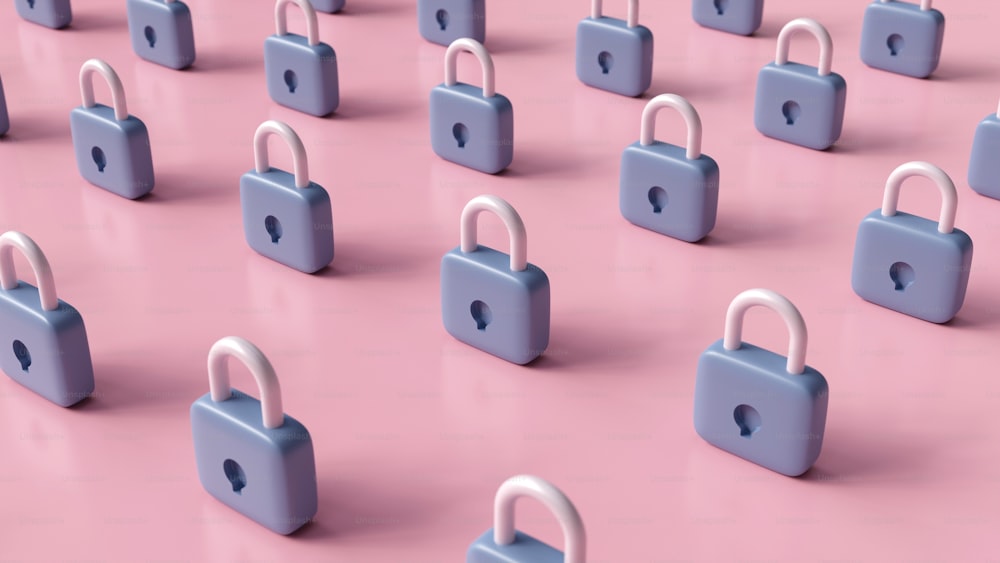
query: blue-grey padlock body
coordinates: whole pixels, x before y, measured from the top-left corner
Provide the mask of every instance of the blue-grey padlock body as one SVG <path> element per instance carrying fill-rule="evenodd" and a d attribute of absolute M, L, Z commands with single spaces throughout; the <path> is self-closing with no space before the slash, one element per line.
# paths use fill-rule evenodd
<path fill-rule="evenodd" d="M 339 104 L 339 85 L 337 59 L 334 49 L 325 43 L 310 46 L 306 37 L 290 33 L 282 36 L 272 35 L 265 40 L 265 71 L 269 96 L 277 103 L 316 116 L 325 116 L 336 110 Z M 288 81 L 288 72 L 294 73 L 294 92 Z"/>
<path fill-rule="evenodd" d="M 430 96 L 430 123 L 432 148 L 440 158 L 490 174 L 494 174 L 501 171 L 511 164 L 513 157 L 514 124 L 512 104 L 509 99 L 499 93 L 485 99 L 481 88 L 459 82 L 452 86 L 440 85 L 433 89 Z M 465 127 L 464 146 L 460 146 L 457 130 L 460 124 Z"/>
<path fill-rule="evenodd" d="M 971 188 L 981 194 L 996 199 L 1000 199 L 1000 120 L 995 113 L 989 115 L 980 122 L 976 129 L 972 147 L 968 171 L 968 182 Z"/>
<path fill-rule="evenodd" d="M 779 66 L 772 62 L 759 71 L 755 99 L 754 122 L 758 132 L 770 137 L 818 150 L 824 150 L 833 144 L 841 136 L 846 100 L 846 82 L 838 73 L 820 76 L 816 67 L 790 62 Z M 798 104 L 801 109 L 793 124 L 789 124 L 783 108 L 790 101 Z"/>
<path fill-rule="evenodd" d="M 510 271 L 510 256 L 480 244 L 475 251 L 464 253 L 459 246 L 443 256 L 441 266 L 441 290 L 443 323 L 447 331 L 457 339 L 479 349 L 514 363 L 523 365 L 538 357 L 548 347 L 550 320 L 550 286 L 546 273 L 534 265 L 528 264 L 526 270 L 517 272 Z M 472 312 L 473 304 L 476 300 L 486 304 L 491 314 L 489 321 L 482 330 Z"/>
<path fill-rule="evenodd" d="M 860 52 L 862 61 L 869 66 L 912 77 L 924 78 L 932 74 L 939 64 L 944 34 L 945 22 L 943 14 L 935 9 L 921 10 L 918 4 L 899 2 L 882 3 L 877 0 L 867 7 L 864 17 Z M 889 39 L 898 34 L 898 39 Z"/>
<path fill-rule="evenodd" d="M 300 422 L 285 414 L 281 427 L 269 429 L 263 427 L 260 401 L 233 388 L 231 398 L 215 403 L 208 392 L 193 403 L 190 410 L 193 439 L 199 478 L 206 491 L 226 505 L 279 534 L 289 534 L 310 521 L 316 515 L 318 504 L 317 483 L 313 447 L 310 433 Z M 239 492 L 227 473 L 226 460 L 233 460 L 243 472 Z"/>
<path fill-rule="evenodd" d="M 938 222 L 899 211 L 894 216 L 885 217 L 876 209 L 864 218 L 858 230 L 852 270 L 852 286 L 856 294 L 868 301 L 902 313 L 936 323 L 943 323 L 952 319 L 962 307 L 968 283 L 973 253 L 973 244 L 969 235 L 957 228 L 948 234 L 938 232 Z M 898 263 L 906 264 L 911 270 L 902 274 L 893 266 Z"/>
<path fill-rule="evenodd" d="M 69 25 L 72 20 L 72 13 L 70 0 L 15 0 L 17 12 L 25 20 L 54 29 L 60 29 Z"/>
<path fill-rule="evenodd" d="M 0 367 L 9 377 L 52 402 L 64 407 L 72 405 L 91 395 L 95 387 L 94 374 L 85 325 L 80 313 L 66 302 L 59 299 L 57 309 L 49 311 L 42 310 L 38 288 L 20 280 L 14 289 L 0 290 Z"/>
<path fill-rule="evenodd" d="M 0 81 L 0 136 L 2 136 L 9 131 L 9 117 L 6 104 L 2 81 Z"/>
<path fill-rule="evenodd" d="M 162 0 L 128 0 L 127 6 L 128 20 L 132 45 L 135 53 L 143 59 L 174 69 L 183 69 L 193 64 L 196 56 L 191 12 L 187 5 L 178 0 L 167 4 Z"/>
<path fill-rule="evenodd" d="M 726 350 L 721 339 L 704 351 L 699 359 L 695 389 L 694 424 L 698 434 L 714 446 L 784 475 L 797 476 L 806 472 L 817 460 L 822 447 L 828 403 L 828 385 L 823 375 L 808 365 L 802 374 L 789 374 L 786 369 L 787 358 L 770 351 L 744 342 L 738 350 Z M 759 426 L 754 430 L 749 427 L 757 421 L 747 421 L 743 427 L 736 420 L 736 411 L 742 404 L 753 408 L 759 416 Z"/>
<path fill-rule="evenodd" d="M 312 181 L 306 188 L 296 188 L 293 174 L 272 167 L 269 171 L 262 174 L 252 170 L 244 174 L 240 180 L 240 196 L 245 237 L 249 246 L 262 255 L 305 273 L 313 273 L 328 265 L 334 256 L 332 209 L 330 197 L 324 188 Z M 277 218 L 279 228 L 277 242 L 274 242 L 274 229 L 267 217 Z"/>
<path fill-rule="evenodd" d="M 131 115 L 124 121 L 115 120 L 113 108 L 100 104 L 90 108 L 80 107 L 73 109 L 70 116 L 71 134 L 79 172 L 83 178 L 95 185 L 129 199 L 135 199 L 149 193 L 154 187 L 154 173 L 148 131 L 141 120 Z M 95 158 L 95 147 L 100 149 L 106 163 L 102 172 Z"/>
<path fill-rule="evenodd" d="M 621 214 L 634 224 L 671 237 L 690 242 L 695 242 L 703 238 L 714 228 L 717 214 L 719 182 L 719 169 L 717 163 L 709 156 L 702 154 L 698 159 L 690 160 L 686 158 L 686 149 L 672 144 L 655 141 L 652 145 L 644 146 L 637 142 L 626 148 L 622 155 L 619 196 Z M 656 186 L 665 192 L 665 205 L 655 207 L 651 199 L 651 192 Z"/>
<path fill-rule="evenodd" d="M 739 35 L 749 36 L 759 28 L 762 22 L 764 0 L 692 0 L 692 15 L 695 22 L 702 26 Z"/>
<path fill-rule="evenodd" d="M 429 42 L 447 46 L 455 40 L 461 38 L 471 38 L 481 43 L 485 43 L 486 33 L 486 15 L 485 0 L 417 0 L 418 24 L 420 35 Z"/>
<path fill-rule="evenodd" d="M 312 7 L 317 11 L 327 13 L 336 13 L 343 9 L 345 5 L 345 0 L 310 0 Z"/>
<path fill-rule="evenodd" d="M 493 537 L 495 531 L 491 528 L 474 541 L 467 550 L 466 563 L 564 563 L 564 555 L 561 551 L 530 536 L 519 531 L 515 531 L 514 542 L 508 545 L 500 546 L 495 543 Z"/>
<path fill-rule="evenodd" d="M 588 17 L 578 24 L 576 39 L 576 71 L 578 79 L 589 86 L 632 97 L 642 95 L 650 86 L 652 78 L 653 54 L 653 34 L 646 26 L 628 27 L 626 20 L 607 17 L 593 19 Z M 602 66 L 602 61 L 607 61 L 608 54 L 612 58 Z"/>

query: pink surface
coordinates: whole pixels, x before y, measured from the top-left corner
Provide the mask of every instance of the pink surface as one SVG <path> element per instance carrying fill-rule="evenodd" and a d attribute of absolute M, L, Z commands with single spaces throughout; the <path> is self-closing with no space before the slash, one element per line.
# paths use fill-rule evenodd
<path fill-rule="evenodd" d="M 580 85 L 574 75 L 574 26 L 590 12 L 588 0 L 489 2 L 487 43 L 497 67 L 497 87 L 516 107 L 515 163 L 496 178 L 441 161 L 430 151 L 427 94 L 443 77 L 443 48 L 420 39 L 412 0 L 349 0 L 344 14 L 320 16 L 321 37 L 338 51 L 343 104 L 333 118 L 317 119 L 272 104 L 263 83 L 262 42 L 273 30 L 271 0 L 192 2 L 199 60 L 191 71 L 177 72 L 139 60 L 129 46 L 123 1 L 76 0 L 73 28 L 58 33 L 20 20 L 8 1 L 0 25 L 0 69 L 13 125 L 0 144 L 0 228 L 24 230 L 39 243 L 52 263 L 60 296 L 81 310 L 87 323 L 97 377 L 96 397 L 76 409 L 63 410 L 0 377 L 0 559 L 223 560 L 414 562 L 462 561 L 466 545 L 491 525 L 493 493 L 505 477 L 534 473 L 554 482 L 574 500 L 587 526 L 590 560 L 624 562 L 679 560 L 968 560 L 985 557 L 997 528 L 1000 493 L 1000 380 L 995 375 L 1000 288 L 1000 202 L 977 196 L 964 182 L 974 126 L 996 108 L 1000 62 L 988 54 L 1000 23 L 992 0 L 939 2 L 948 22 L 941 66 L 929 81 L 868 69 L 858 59 L 863 3 L 769 0 L 758 36 L 745 39 L 695 26 L 686 1 L 643 2 L 641 16 L 657 41 L 652 95 L 671 91 L 689 98 L 705 122 L 704 151 L 721 165 L 719 224 L 705 243 L 690 245 L 634 227 L 618 215 L 618 168 L 621 149 L 638 139 L 643 99 L 628 99 Z M 826 375 L 832 389 L 824 450 L 814 469 L 801 479 L 786 478 L 711 447 L 691 427 L 697 357 L 722 334 L 725 310 L 734 295 L 750 287 L 774 288 L 798 304 L 810 331 L 807 361 Z M 222 505 L 201 489 L 194 467 L 188 405 L 207 390 L 206 355 L 213 341 L 230 334 L 247 337 L 269 355 L 281 379 L 286 411 L 309 427 L 315 441 L 321 505 L 315 522 L 291 538 L 277 536 Z M 932 325 L 864 302 L 851 293 L 849 278 L 855 231 L 863 215 L 880 206 L 885 179 L 897 164 L 928 159 L 951 174 L 959 188 L 958 227 L 971 234 L 977 248 L 965 307 L 949 326 Z M 547 271 L 552 285 L 552 345 L 535 366 L 517 367 L 456 342 L 441 328 L 438 271 L 440 256 L 458 244 L 459 213 L 469 198 L 496 193 L 518 208 L 528 228 L 530 261 Z M 237 178 L 252 167 L 251 134 L 265 118 L 287 121 L 306 142 L 313 179 L 330 190 L 334 211 L 336 259 L 321 275 L 307 276 L 256 255 L 243 241 Z M 820 153 L 761 137 L 751 125 L 756 72 L 772 58 L 780 25 L 800 15 L 818 18 L 835 38 L 834 66 L 849 82 L 844 136 L 833 150 Z M 151 198 L 130 202 L 85 183 L 75 169 L 67 115 L 80 102 L 76 74 L 89 57 L 104 57 L 123 77 L 130 111 L 149 126 L 158 182 Z M 788 339 L 779 317 L 755 308 L 746 326 L 746 340 L 782 352 Z M 537 503 L 523 502 L 517 528 L 559 545 L 559 527 Z M 900 209 L 937 218 L 939 192 L 923 179 L 907 183 Z M 680 116 L 663 112 L 656 136 L 678 144 L 684 137 Z M 506 235 L 497 219 L 483 216 L 480 241 L 505 250 Z M 805 37 L 793 41 L 791 60 L 816 64 L 817 47 Z M 479 84 L 479 68 L 463 54 L 459 79 Z M 290 170 L 289 152 L 273 140 L 273 165 Z M 234 368 L 234 385 L 253 389 L 245 370 Z M 607 14 L 624 17 L 625 1 L 608 1 Z M 290 26 L 301 32 L 302 16 L 291 10 Z"/>

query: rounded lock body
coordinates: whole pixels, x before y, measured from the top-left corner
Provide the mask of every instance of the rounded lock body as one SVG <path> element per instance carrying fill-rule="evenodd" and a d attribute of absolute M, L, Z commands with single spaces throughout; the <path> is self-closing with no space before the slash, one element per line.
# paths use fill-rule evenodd
<path fill-rule="evenodd" d="M 463 38 L 472 39 L 480 43 L 484 43 L 486 38 L 486 15 L 485 0 L 417 0 L 418 26 L 420 34 L 424 39 L 432 43 L 448 46 L 458 39 Z"/>
<path fill-rule="evenodd" d="M 4 93 L 2 81 L 0 81 L 0 136 L 5 135 L 9 130 L 10 125 L 8 112 Z"/>
<path fill-rule="evenodd" d="M 1000 199 L 1000 160 L 995 155 L 1000 154 L 1000 109 L 998 112 L 987 116 L 978 124 L 975 133 L 968 170 L 968 185 L 979 194 L 996 199 Z"/>
<path fill-rule="evenodd" d="M 514 124 L 513 109 L 510 100 L 495 91 L 495 73 L 492 59 L 485 48 L 473 39 L 459 38 L 449 46 L 445 56 L 445 82 L 431 90 L 429 105 L 431 144 L 435 154 L 444 159 L 489 174 L 495 174 L 507 168 L 513 161 Z M 483 87 L 480 88 L 457 81 L 457 57 L 462 51 L 472 53 L 477 57 L 483 69 Z"/>
<path fill-rule="evenodd" d="M 443 323 L 447 332 L 460 341 L 516 364 L 524 365 L 541 355 L 548 346 L 550 322 L 550 291 L 549 280 L 543 270 L 526 261 L 526 235 L 523 223 L 517 213 L 507 202 L 495 196 L 477 196 L 468 203 L 462 213 L 460 246 L 445 254 L 441 263 L 441 295 Z M 477 244 L 476 229 L 478 216 L 481 211 L 491 211 L 501 218 L 510 232 L 511 255 Z"/>
<path fill-rule="evenodd" d="M 343 0 L 310 0 L 311 4 L 316 11 L 327 13 L 335 13 L 340 12 L 344 7 L 347 1 Z"/>
<path fill-rule="evenodd" d="M 237 337 L 227 337 L 218 341 L 209 352 L 209 373 L 211 390 L 192 404 L 190 414 L 195 454 L 199 478 L 205 490 L 221 502 L 278 534 L 289 534 L 312 520 L 318 510 L 318 500 L 314 453 L 310 433 L 300 422 L 282 412 L 280 390 L 274 370 L 267 358 L 252 343 Z M 261 388 L 261 401 L 230 387 L 227 362 L 230 356 L 246 364 Z"/>
<path fill-rule="evenodd" d="M 83 105 L 72 110 L 70 116 L 71 133 L 78 169 L 82 177 L 92 184 L 128 199 L 136 199 L 153 191 L 155 181 L 149 136 L 145 125 L 140 119 L 128 114 L 123 86 L 115 71 L 106 63 L 98 59 L 90 59 L 81 67 L 80 78 Z M 112 90 L 113 108 L 95 102 L 92 78 L 93 73 L 101 74 Z"/>
<path fill-rule="evenodd" d="M 581 82 L 592 87 L 631 97 L 639 96 L 649 88 L 652 80 L 653 50 L 653 34 L 647 27 L 638 24 L 638 0 L 629 0 L 627 21 L 604 16 L 602 12 L 602 0 L 592 0 L 591 16 L 578 23 L 576 35 L 576 75 Z"/>
<path fill-rule="evenodd" d="M 329 195 L 323 187 L 309 180 L 307 156 L 301 140 L 290 127 L 278 121 L 266 121 L 259 126 L 254 137 L 255 168 L 241 176 L 240 183 L 240 197 L 245 238 L 250 247 L 263 256 L 305 273 L 314 273 L 329 265 L 334 256 L 332 207 Z M 292 151 L 295 170 L 294 174 L 269 166 L 267 140 L 273 134 L 280 136 Z"/>
<path fill-rule="evenodd" d="M 795 306 L 784 297 L 770 290 L 756 289 L 743 292 L 732 302 L 727 313 L 725 338 L 713 343 L 699 358 L 695 388 L 694 426 L 700 436 L 714 446 L 774 471 L 789 476 L 802 475 L 814 464 L 821 452 L 828 406 L 828 385 L 822 374 L 805 364 L 807 334 L 804 321 Z M 789 356 L 785 357 L 742 341 L 742 324 L 745 311 L 753 306 L 765 306 L 781 314 L 791 330 Z"/>
<path fill-rule="evenodd" d="M 15 0 L 16 9 L 20 17 L 27 21 L 54 29 L 61 29 L 70 25 L 72 21 L 72 13 L 70 0 Z"/>
<path fill-rule="evenodd" d="M 846 100 L 847 85 L 843 77 L 831 71 L 833 43 L 826 29 L 815 20 L 800 18 L 787 23 L 779 33 L 776 60 L 761 69 L 758 75 L 755 98 L 754 123 L 758 131 L 766 136 L 817 150 L 825 150 L 838 140 L 842 132 Z M 810 32 L 820 42 L 820 59 L 819 68 L 788 61 L 789 42 L 793 33 L 800 30 Z"/>
<path fill-rule="evenodd" d="M 127 8 L 129 31 L 134 52 L 140 57 L 148 61 L 178 70 L 186 68 L 193 64 L 196 56 L 191 12 L 186 4 L 178 0 L 128 0 Z"/>
<path fill-rule="evenodd" d="M 865 217 L 858 229 L 851 276 L 852 287 L 856 294 L 865 300 L 902 313 L 934 323 L 943 323 L 952 319 L 963 305 L 971 269 L 973 244 L 968 234 L 954 227 L 957 205 L 957 192 L 953 183 L 943 170 L 927 162 L 911 162 L 900 166 L 888 178 L 882 210 L 874 211 Z M 936 183 L 942 194 L 942 212 L 938 222 L 896 210 L 902 182 L 913 176 L 925 177 Z"/>
<path fill-rule="evenodd" d="M 945 18 L 941 12 L 932 8 L 930 0 L 924 0 L 919 4 L 896 1 L 876 0 L 867 7 L 863 22 L 860 55 L 863 62 L 871 67 L 917 78 L 925 78 L 932 74 L 939 64 L 945 29 Z"/>
<path fill-rule="evenodd" d="M 621 162 L 619 199 L 621 215 L 635 225 L 684 241 L 695 242 L 703 238 L 714 228 L 717 214 L 719 183 L 719 167 L 713 159 L 701 153 L 702 126 L 697 112 L 687 100 L 674 94 L 663 94 L 652 99 L 644 109 L 640 140 L 625 149 Z M 681 112 L 688 126 L 688 139 L 687 148 L 654 140 L 654 130 L 656 115 L 659 110 L 668 107 Z"/>
<path fill-rule="evenodd" d="M 764 0 L 692 0 L 692 16 L 695 22 L 702 26 L 739 35 L 750 36 L 761 26 L 764 6 Z"/>
<path fill-rule="evenodd" d="M 315 116 L 325 116 L 335 111 L 339 105 L 339 80 L 336 53 L 331 46 L 319 41 L 318 22 L 315 11 L 308 0 L 277 0 L 275 9 L 276 33 L 264 41 L 264 64 L 268 92 L 273 101 L 281 105 Z M 307 36 L 287 32 L 286 8 L 292 2 L 304 12 L 307 26 Z"/>

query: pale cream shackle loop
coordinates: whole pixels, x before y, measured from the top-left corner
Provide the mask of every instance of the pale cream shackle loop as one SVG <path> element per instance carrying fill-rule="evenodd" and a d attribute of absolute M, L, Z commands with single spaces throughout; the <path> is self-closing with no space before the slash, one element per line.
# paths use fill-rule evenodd
<path fill-rule="evenodd" d="M 890 175 L 886 184 L 881 214 L 887 217 L 895 215 L 897 211 L 900 190 L 903 182 L 913 176 L 921 176 L 929 179 L 939 187 L 942 197 L 942 204 L 938 226 L 938 231 L 943 234 L 948 234 L 953 231 L 957 212 L 957 191 L 952 179 L 940 168 L 927 162 L 915 161 L 898 166 Z"/>
<path fill-rule="evenodd" d="M 304 188 L 310 185 L 307 156 L 303 143 L 297 134 L 285 123 L 274 120 L 269 120 L 262 123 L 257 129 L 254 136 L 254 151 L 255 169 L 258 174 L 263 174 L 270 170 L 267 140 L 273 134 L 280 136 L 291 150 L 293 161 L 295 187 Z"/>
<path fill-rule="evenodd" d="M 110 88 L 115 120 L 124 121 L 129 117 L 123 84 L 117 74 L 109 64 L 102 60 L 94 58 L 86 61 L 81 68 L 79 76 L 83 107 L 88 108 L 93 108 L 96 104 L 93 82 L 93 74 L 96 73 L 102 76 Z"/>
<path fill-rule="evenodd" d="M 561 526 L 565 537 L 564 556 L 564 563 L 586 563 L 586 533 L 581 517 L 572 503 L 562 491 L 543 479 L 529 475 L 519 475 L 507 479 L 499 488 L 496 494 L 494 506 L 494 543 L 499 546 L 512 544 L 515 539 L 515 501 L 519 498 L 525 496 L 536 499 L 548 508 L 555 515 Z"/>
<path fill-rule="evenodd" d="M 462 51 L 472 53 L 479 61 L 483 71 L 483 97 L 487 98 L 495 96 L 495 68 L 490 54 L 482 44 L 471 38 L 459 38 L 452 42 L 446 50 L 444 65 L 445 69 L 445 86 L 452 86 L 457 85 L 457 58 Z"/>
<path fill-rule="evenodd" d="M 702 125 L 699 115 L 693 106 L 684 98 L 675 94 L 661 94 L 650 100 L 643 110 L 641 127 L 640 144 L 644 146 L 652 145 L 655 140 L 655 124 L 657 115 L 660 109 L 667 108 L 673 108 L 681 114 L 687 126 L 686 159 L 695 160 L 701 157 L 702 131 Z"/>
<path fill-rule="evenodd" d="M 230 399 L 232 395 L 228 365 L 228 360 L 231 356 L 243 363 L 254 377 L 259 388 L 263 426 L 270 429 L 282 427 L 284 418 L 280 387 L 274 368 L 264 354 L 254 344 L 240 337 L 228 336 L 217 341 L 211 348 L 208 355 L 208 369 L 211 399 L 215 402 L 221 402 Z"/>
<path fill-rule="evenodd" d="M 930 10 L 932 6 L 932 0 L 921 0 L 920 5 L 920 10 L 925 11 Z M 890 3 L 890 0 L 881 0 L 881 3 Z"/>
<path fill-rule="evenodd" d="M 633 28 L 638 26 L 639 12 L 639 4 L 638 0 L 628 0 L 627 27 Z M 597 19 L 603 17 L 603 0 L 592 0 L 591 7 L 591 19 Z"/>
<path fill-rule="evenodd" d="M 46 311 L 58 309 L 58 301 L 53 274 L 49 262 L 40 248 L 29 236 L 17 231 L 9 231 L 0 235 L 0 286 L 6 291 L 17 287 L 18 281 L 13 260 L 13 249 L 18 249 L 26 258 L 35 275 L 42 309 Z"/>
<path fill-rule="evenodd" d="M 794 32 L 801 30 L 808 32 L 816 38 L 820 47 L 820 54 L 818 72 L 820 76 L 830 75 L 832 66 L 833 44 L 832 39 L 827 30 L 817 21 L 810 18 L 798 18 L 787 23 L 781 30 L 778 37 L 775 64 L 780 66 L 786 64 L 788 60 L 790 39 Z"/>
<path fill-rule="evenodd" d="M 777 312 L 783 319 L 788 327 L 790 339 L 786 368 L 787 372 L 794 375 L 803 374 L 805 367 L 805 360 L 807 344 L 807 329 L 803 318 L 793 303 L 785 297 L 771 290 L 765 289 L 750 289 L 739 294 L 731 303 L 727 312 L 723 345 L 726 350 L 734 351 L 740 349 L 742 342 L 742 330 L 744 317 L 748 309 L 754 306 L 762 306 Z"/>
<path fill-rule="evenodd" d="M 305 17 L 307 29 L 307 41 L 310 46 L 314 46 L 320 44 L 318 21 L 316 13 L 309 0 L 277 0 L 275 7 L 275 13 L 276 35 L 281 36 L 288 34 L 287 27 L 287 5 L 293 3 L 299 7 L 303 12 Z"/>
<path fill-rule="evenodd" d="M 517 211 L 507 202 L 501 198 L 493 195 L 483 195 L 472 198 L 462 211 L 460 228 L 461 250 L 466 253 L 475 251 L 478 245 L 477 238 L 477 226 L 479 214 L 483 211 L 492 212 L 500 218 L 508 230 L 510 241 L 510 269 L 515 272 L 524 271 L 527 267 L 527 239 L 525 226 Z"/>

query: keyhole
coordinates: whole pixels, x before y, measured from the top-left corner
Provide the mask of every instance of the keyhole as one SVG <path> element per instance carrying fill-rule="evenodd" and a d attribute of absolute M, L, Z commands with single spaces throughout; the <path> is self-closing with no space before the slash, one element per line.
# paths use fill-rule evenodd
<path fill-rule="evenodd" d="M 436 19 L 442 31 L 446 30 L 449 22 L 449 15 L 447 11 L 443 9 L 441 9 L 436 12 Z"/>
<path fill-rule="evenodd" d="M 288 88 L 290 93 L 294 93 L 297 87 L 297 77 L 295 72 L 289 69 L 285 71 L 284 76 L 284 81 Z"/>
<path fill-rule="evenodd" d="M 714 0 L 714 6 L 717 12 L 717 15 L 723 15 L 728 7 L 729 0 Z"/>
<path fill-rule="evenodd" d="M 27 3 L 29 7 L 29 9 L 33 9 L 35 6 L 35 1 L 37 0 L 27 0 Z"/>
<path fill-rule="evenodd" d="M 242 490 L 246 485 L 246 477 L 242 468 L 238 463 L 231 459 L 226 459 L 223 464 L 224 473 L 231 484 L 233 489 L 233 492 L 242 495 Z"/>
<path fill-rule="evenodd" d="M 904 40 L 902 36 L 898 34 L 893 34 L 888 37 L 887 41 L 887 45 L 890 51 L 890 56 L 897 56 L 899 52 L 903 49 L 905 44 Z"/>
<path fill-rule="evenodd" d="M 144 34 L 149 44 L 150 48 L 155 47 L 156 38 L 156 34 L 154 29 L 150 26 L 146 26 L 144 29 Z"/>
<path fill-rule="evenodd" d="M 912 267 L 908 264 L 904 262 L 896 262 L 891 265 L 889 271 L 890 277 L 894 284 L 894 289 L 901 292 L 905 291 L 915 280 L 915 273 Z"/>
<path fill-rule="evenodd" d="M 13 340 L 13 349 L 15 356 L 20 363 L 22 370 L 27 373 L 28 369 L 31 364 L 31 359 L 30 354 L 26 346 L 19 340 Z"/>
<path fill-rule="evenodd" d="M 745 404 L 740 404 L 734 411 L 734 419 L 740 430 L 740 436 L 749 439 L 751 438 L 753 434 L 759 430 L 761 425 L 761 418 L 757 410 L 750 406 Z"/>
<path fill-rule="evenodd" d="M 472 317 L 477 322 L 477 330 L 484 331 L 491 322 L 492 320 L 492 312 L 488 305 L 481 301 L 477 300 L 472 303 L 470 309 Z"/>
<path fill-rule="evenodd" d="M 794 101 L 789 100 L 784 103 L 782 107 L 782 112 L 786 120 L 786 125 L 794 125 L 801 113 L 801 108 L 799 104 Z"/>
<path fill-rule="evenodd" d="M 103 151 L 99 147 L 95 146 L 91 150 L 93 162 L 98 166 L 98 171 L 103 173 L 107 163 L 105 155 Z"/>
<path fill-rule="evenodd" d="M 648 192 L 648 199 L 653 208 L 653 213 L 660 214 L 667 204 L 668 198 L 667 191 L 658 186 L 653 186 Z"/>
<path fill-rule="evenodd" d="M 264 223 L 266 231 L 270 235 L 272 243 L 277 244 L 283 233 L 280 221 L 275 216 L 268 215 L 265 219 Z"/>
<path fill-rule="evenodd" d="M 458 144 L 458 148 L 464 148 L 467 142 L 469 137 L 469 133 L 468 129 L 464 124 L 460 123 L 456 123 L 453 127 L 453 135 Z"/>
<path fill-rule="evenodd" d="M 606 51 L 601 51 L 598 56 L 598 63 L 601 69 L 603 74 L 608 74 L 613 66 L 614 62 L 614 58 L 610 53 Z"/>

